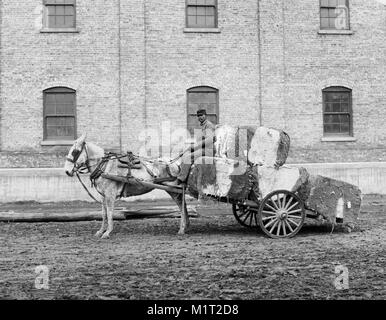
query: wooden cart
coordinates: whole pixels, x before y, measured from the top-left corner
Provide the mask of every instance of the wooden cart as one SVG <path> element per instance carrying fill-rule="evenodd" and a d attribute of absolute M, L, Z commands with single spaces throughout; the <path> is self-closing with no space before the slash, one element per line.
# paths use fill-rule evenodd
<path fill-rule="evenodd" d="M 233 213 L 237 221 L 242 225 L 249 228 L 255 228 L 260 227 L 266 235 L 272 238 L 283 238 L 292 237 L 296 235 L 302 227 L 306 217 L 316 218 L 318 215 L 305 209 L 304 204 L 297 194 L 286 190 L 277 190 L 270 193 L 261 200 L 258 197 L 252 189 L 247 200 L 242 201 L 235 199 L 231 199 L 217 198 L 218 201 L 224 202 L 232 204 Z M 170 192 L 183 194 L 183 201 L 185 202 L 186 186 L 169 186 L 159 183 L 144 181 L 140 181 L 144 186 L 157 189 L 161 189 Z M 124 177 L 106 174 L 103 174 L 103 177 L 113 180 L 130 183 L 130 177 Z"/>
<path fill-rule="evenodd" d="M 292 237 L 297 234 L 302 227 L 306 217 L 315 218 L 319 216 L 312 211 L 306 210 L 303 202 L 296 193 L 286 190 L 275 190 L 268 194 L 260 202 L 252 190 L 250 195 L 250 199 L 246 201 L 238 202 L 232 204 L 233 213 L 237 221 L 242 225 L 249 228 L 255 228 L 260 227 L 262 231 L 270 237 L 275 238 L 283 238 Z"/>

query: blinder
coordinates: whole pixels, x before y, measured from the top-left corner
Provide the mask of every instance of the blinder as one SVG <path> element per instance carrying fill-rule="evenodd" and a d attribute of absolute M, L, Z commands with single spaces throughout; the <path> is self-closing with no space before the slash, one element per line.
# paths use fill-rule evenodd
<path fill-rule="evenodd" d="M 86 143 L 84 142 L 83 142 L 81 147 L 80 150 L 76 149 L 73 150 L 71 154 L 73 157 L 72 159 L 68 157 L 65 159 L 75 165 L 74 168 L 75 169 L 79 170 L 83 165 L 86 165 L 87 169 L 89 169 L 89 162 L 88 155 L 84 164 L 76 165 L 76 163 L 81 154 L 82 153 Z M 87 150 L 86 148 L 86 152 L 87 154 Z"/>

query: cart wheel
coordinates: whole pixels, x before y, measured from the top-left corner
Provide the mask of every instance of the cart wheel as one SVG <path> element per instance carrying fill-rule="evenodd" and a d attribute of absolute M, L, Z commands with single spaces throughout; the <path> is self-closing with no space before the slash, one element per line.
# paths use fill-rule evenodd
<path fill-rule="evenodd" d="M 258 209 L 249 207 L 241 204 L 233 204 L 232 207 L 233 213 L 237 221 L 243 226 L 250 228 L 257 228 L 258 224 L 258 220 L 257 217 L 258 213 Z"/>
<path fill-rule="evenodd" d="M 293 237 L 301 228 L 305 220 L 306 216 L 303 203 L 297 195 L 287 190 L 279 190 L 269 193 L 262 201 L 259 210 L 259 214 L 258 218 L 261 229 L 269 236 L 273 238 L 280 238 Z"/>

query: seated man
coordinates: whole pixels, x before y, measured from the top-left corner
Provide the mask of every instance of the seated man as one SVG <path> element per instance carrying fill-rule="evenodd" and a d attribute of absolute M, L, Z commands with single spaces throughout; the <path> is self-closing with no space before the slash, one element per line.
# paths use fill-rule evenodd
<path fill-rule="evenodd" d="M 197 158 L 205 156 L 212 157 L 214 156 L 215 125 L 208 120 L 207 117 L 206 110 L 202 109 L 197 111 L 197 116 L 200 123 L 201 131 L 201 135 L 199 135 L 197 142 L 183 152 L 181 156 L 181 160 L 180 171 L 177 176 L 177 180 L 172 184 L 180 184 L 185 182 L 189 174 L 191 166 Z"/>

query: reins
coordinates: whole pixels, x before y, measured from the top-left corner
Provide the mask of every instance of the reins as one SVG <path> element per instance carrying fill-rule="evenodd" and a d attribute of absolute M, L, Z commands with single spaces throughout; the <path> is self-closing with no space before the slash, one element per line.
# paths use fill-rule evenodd
<path fill-rule="evenodd" d="M 96 199 L 91 193 L 81 179 L 79 173 L 83 174 L 88 173 L 83 170 L 85 165 L 87 170 L 90 175 L 95 171 L 91 172 L 91 168 L 95 166 L 98 166 L 99 164 L 91 166 L 90 167 L 89 160 L 89 156 L 85 141 L 83 142 L 81 150 L 79 151 L 75 154 L 73 159 L 66 157 L 67 161 L 74 163 L 75 166 L 78 159 L 83 150 L 84 149 L 86 153 L 86 160 L 84 163 L 77 167 L 75 172 L 78 179 L 82 186 L 93 200 L 101 204 L 102 202 Z M 103 196 L 99 191 L 95 188 L 98 193 L 102 196 Z M 92 184 L 93 186 L 93 182 L 91 179 Z"/>
<path fill-rule="evenodd" d="M 79 173 L 77 172 L 76 171 L 76 175 L 81 184 L 91 198 L 98 203 L 102 204 L 102 202 L 97 200 L 90 192 L 87 187 L 83 182 L 80 177 Z"/>

